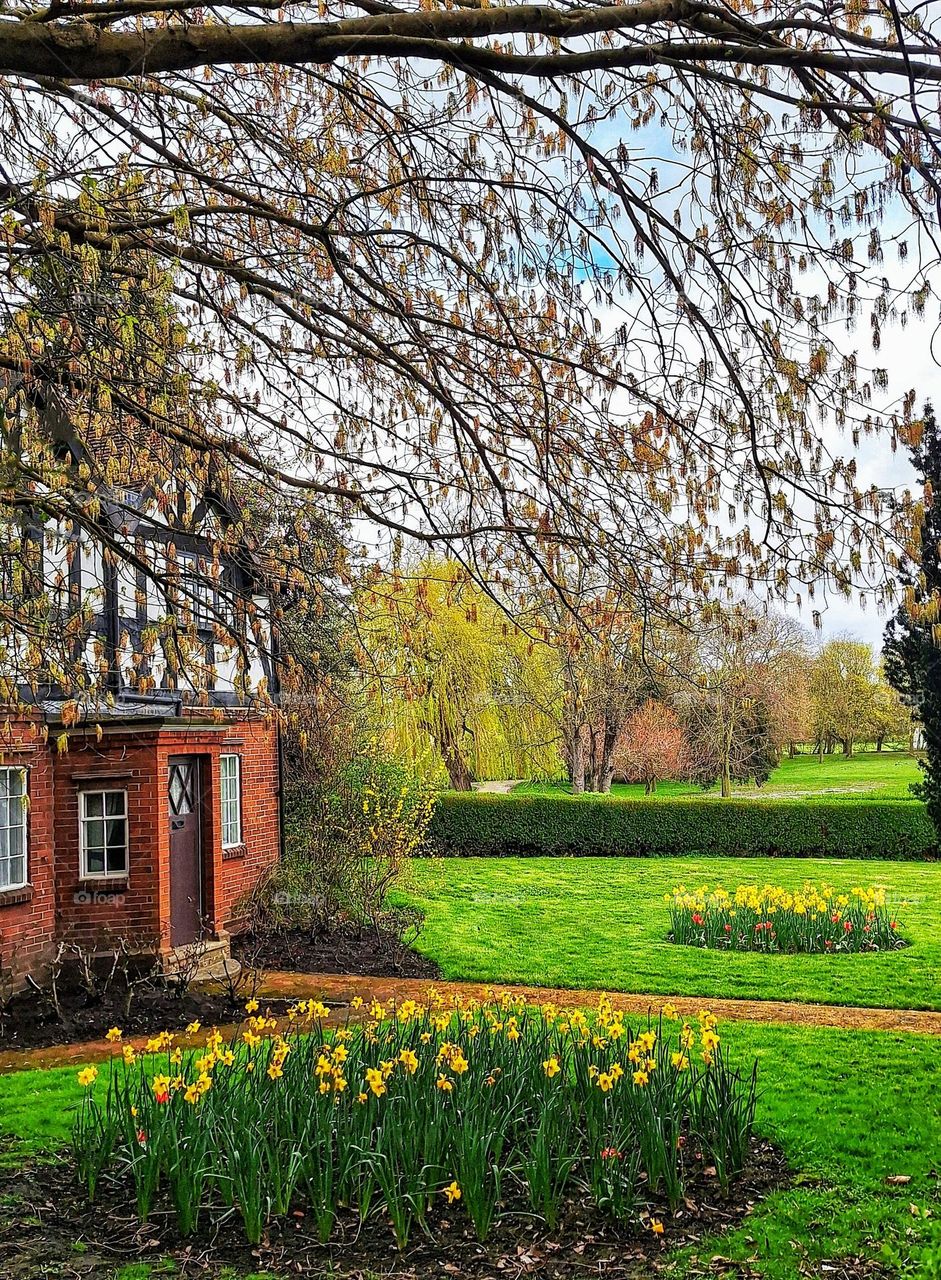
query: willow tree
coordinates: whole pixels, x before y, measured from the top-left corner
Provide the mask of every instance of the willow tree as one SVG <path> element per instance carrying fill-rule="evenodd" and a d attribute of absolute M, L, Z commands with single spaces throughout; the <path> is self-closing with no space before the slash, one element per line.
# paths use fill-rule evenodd
<path fill-rule="evenodd" d="M 550 705 L 559 682 L 553 652 L 511 622 L 502 604 L 478 586 L 456 562 L 431 559 L 412 568 L 374 575 L 358 598 L 359 634 L 362 645 L 360 664 L 376 724 L 398 756 L 420 761 L 429 757 L 445 769 L 452 788 L 469 791 L 478 778 L 557 777 L 559 770 L 557 727 Z"/>
<path fill-rule="evenodd" d="M 939 28 L 932 6 L 905 0 L 871 8 L 795 0 L 638 0 L 633 3 L 454 4 L 452 0 L 283 0 L 207 8 L 193 0 L 9 0 L 0 22 L 0 248 L 7 318 L 27 316 L 29 337 L 0 353 L 6 416 L 18 425 L 1 492 L 9 529 L 26 499 L 51 492 L 92 523 L 96 504 L 44 455 L 41 405 L 53 390 L 78 429 L 114 430 L 114 414 L 226 462 L 236 482 L 280 505 L 285 492 L 452 557 L 479 581 L 534 572 L 572 608 L 552 570 L 554 548 L 577 557 L 602 591 L 614 582 L 642 611 L 758 587 L 772 596 L 863 588 L 881 598 L 911 511 L 858 482 L 851 448 L 861 432 L 881 432 L 890 444 L 912 408 L 881 412 L 885 370 L 862 368 L 839 326 L 867 325 L 877 346 L 885 325 L 924 310 L 937 251 Z M 105 344 L 87 344 L 67 311 L 46 329 L 35 265 L 42 261 L 95 287 L 104 257 L 129 272 L 139 253 L 155 264 L 188 339 L 174 357 L 188 397 L 147 397 Z M 16 606 L 1 624 L 10 636 L 31 624 Z M 286 545 L 302 522 L 284 521 Z"/>

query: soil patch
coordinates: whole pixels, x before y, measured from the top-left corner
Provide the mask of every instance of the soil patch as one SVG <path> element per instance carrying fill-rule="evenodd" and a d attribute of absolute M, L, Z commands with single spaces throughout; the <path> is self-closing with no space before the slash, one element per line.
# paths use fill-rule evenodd
<path fill-rule="evenodd" d="M 298 973 L 436 979 L 440 977 L 440 969 L 435 962 L 415 951 L 394 934 L 366 926 L 348 924 L 328 931 L 286 930 L 257 935 L 252 933 L 242 934 L 232 940 L 232 953 L 244 964 L 257 969 L 294 972 Z"/>
<path fill-rule="evenodd" d="M 107 992 L 92 1001 L 84 992 L 70 991 L 60 997 L 58 1014 L 48 1000 L 34 992 L 26 992 L 15 997 L 0 1019 L 0 1051 L 77 1044 L 102 1039 L 112 1027 L 121 1027 L 125 1038 L 154 1034 L 162 1030 L 179 1031 L 195 1021 L 207 1026 L 241 1020 L 244 1015 L 242 1003 L 234 1004 L 219 992 L 194 987 L 181 995 L 163 986 L 136 993 L 128 1011 L 125 991 Z M 285 999 L 266 1002 L 277 1015 L 290 1001 Z"/>
<path fill-rule="evenodd" d="M 488 1242 L 482 1245 L 472 1235 L 464 1213 L 456 1213 L 443 1203 L 434 1211 L 430 1239 L 416 1231 L 407 1249 L 397 1252 L 387 1220 L 375 1213 L 363 1225 L 352 1215 L 337 1222 L 331 1243 L 317 1243 L 313 1221 L 299 1209 L 288 1221 L 274 1224 L 260 1246 L 246 1245 L 236 1215 L 205 1214 L 198 1236 L 183 1240 L 176 1232 L 168 1205 L 160 1204 L 147 1224 L 140 1225 L 133 1213 L 133 1195 L 125 1181 L 104 1179 L 95 1205 L 89 1206 L 66 1158 L 54 1165 L 32 1164 L 0 1178 L 0 1256 L 4 1261 L 4 1280 L 46 1280 L 67 1274 L 82 1280 L 110 1280 L 117 1265 L 171 1259 L 185 1276 L 216 1277 L 229 1267 L 238 1275 L 267 1271 L 275 1275 L 350 1278 L 374 1274 L 406 1280 L 491 1280 L 497 1276 L 537 1276 L 544 1280 L 582 1280 L 587 1274 L 638 1280 L 665 1266 L 669 1251 L 734 1226 L 769 1193 L 786 1185 L 788 1177 L 782 1154 L 766 1142 L 755 1141 L 745 1171 L 726 1198 L 708 1169 L 690 1180 L 687 1201 L 675 1214 L 653 1197 L 638 1222 L 615 1226 L 578 1199 L 567 1204 L 560 1224 L 553 1232 L 533 1219 L 526 1201 L 510 1196 Z M 651 1230 L 651 1218 L 663 1223 L 662 1235 Z"/>

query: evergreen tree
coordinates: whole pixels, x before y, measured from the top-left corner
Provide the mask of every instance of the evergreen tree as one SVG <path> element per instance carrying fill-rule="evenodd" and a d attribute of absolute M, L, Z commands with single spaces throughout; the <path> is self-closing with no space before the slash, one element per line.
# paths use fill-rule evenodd
<path fill-rule="evenodd" d="M 941 833 L 941 642 L 941 500 L 941 434 L 931 405 L 926 403 L 920 435 L 914 435 L 910 450 L 913 464 L 925 487 L 925 498 L 916 532 L 917 555 L 904 564 L 900 576 L 905 595 L 896 613 L 886 627 L 884 639 L 885 676 L 921 722 L 924 736 L 923 780 L 912 789 L 925 802 L 936 831 Z"/>

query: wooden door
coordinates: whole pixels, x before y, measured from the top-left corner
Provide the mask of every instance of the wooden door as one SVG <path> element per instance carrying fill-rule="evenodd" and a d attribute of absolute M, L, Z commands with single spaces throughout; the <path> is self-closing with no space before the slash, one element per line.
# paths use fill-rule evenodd
<path fill-rule="evenodd" d="M 201 794 L 199 757 L 190 755 L 170 757 L 168 763 L 168 812 L 170 836 L 169 863 L 170 885 L 170 942 L 174 947 L 187 945 L 198 940 L 203 931 L 203 887 L 201 847 Z"/>

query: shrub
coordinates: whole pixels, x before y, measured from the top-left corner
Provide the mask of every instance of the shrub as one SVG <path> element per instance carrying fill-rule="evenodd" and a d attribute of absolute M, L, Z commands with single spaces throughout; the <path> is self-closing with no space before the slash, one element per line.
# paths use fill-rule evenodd
<path fill-rule="evenodd" d="M 862 952 L 896 949 L 904 945 L 894 915 L 887 905 L 885 890 L 879 887 L 867 889 L 855 888 L 848 894 L 838 894 L 828 885 L 820 888 L 808 882 L 794 893 L 776 886 L 741 885 L 732 896 L 721 887 L 688 891 L 682 885 L 667 897 L 672 924 L 671 940 L 679 944 L 733 950 L 798 953 Z"/>
<path fill-rule="evenodd" d="M 247 911 L 256 933 L 289 927 L 315 931 L 332 928 L 345 919 L 388 929 L 402 923 L 387 903 L 388 893 L 411 856 L 422 851 L 435 797 L 428 782 L 397 762 L 384 759 L 374 746 L 359 753 L 330 782 L 318 787 L 306 785 L 292 801 L 287 823 L 291 838 L 285 859 L 274 867 L 254 891 Z"/>
<path fill-rule="evenodd" d="M 595 797 L 505 795 L 446 793 L 438 798 L 428 835 L 437 851 L 446 855 L 552 855 L 631 856 L 690 853 L 757 856 L 820 856 L 866 858 L 917 859 L 936 856 L 935 835 L 923 806 L 911 801 L 872 803 L 811 801 L 672 799 L 668 801 Z"/>
<path fill-rule="evenodd" d="M 103 1097 L 99 1098 L 93 1066 L 78 1073 L 85 1092 L 72 1138 L 80 1176 L 93 1199 L 100 1177 L 112 1168 L 125 1170 L 133 1181 L 139 1217 L 148 1218 L 159 1190 L 169 1194 L 181 1232 L 192 1233 L 207 1210 L 238 1211 L 250 1242 L 259 1242 L 269 1222 L 300 1209 L 315 1221 L 322 1241 L 329 1239 L 341 1208 L 363 1220 L 384 1213 L 401 1248 L 415 1225 L 426 1232 L 436 1202 L 466 1213 L 478 1239 L 485 1240 L 502 1205 L 555 1222 L 566 1198 L 575 1193 L 615 1219 L 637 1216 L 644 1197 L 662 1193 L 674 1208 L 682 1204 L 688 1177 L 712 1165 L 723 1189 L 742 1170 L 753 1128 L 757 1070 L 743 1074 L 731 1064 L 710 1014 L 702 1013 L 698 1029 L 679 1023 L 669 1007 L 643 1030 L 632 1029 L 603 997 L 593 1015 L 546 1006 L 535 1011 L 509 995 L 484 1005 L 433 997 L 429 1008 L 407 1001 L 396 1008 L 373 1005 L 366 1025 L 324 1028 L 325 1007 L 309 1000 L 290 1010 L 287 1029 L 259 1014 L 228 1042 L 213 1031 L 203 1052 L 182 1052 L 165 1033 L 148 1046 L 159 1054 L 146 1062 L 126 1047 L 114 1062 Z"/>

